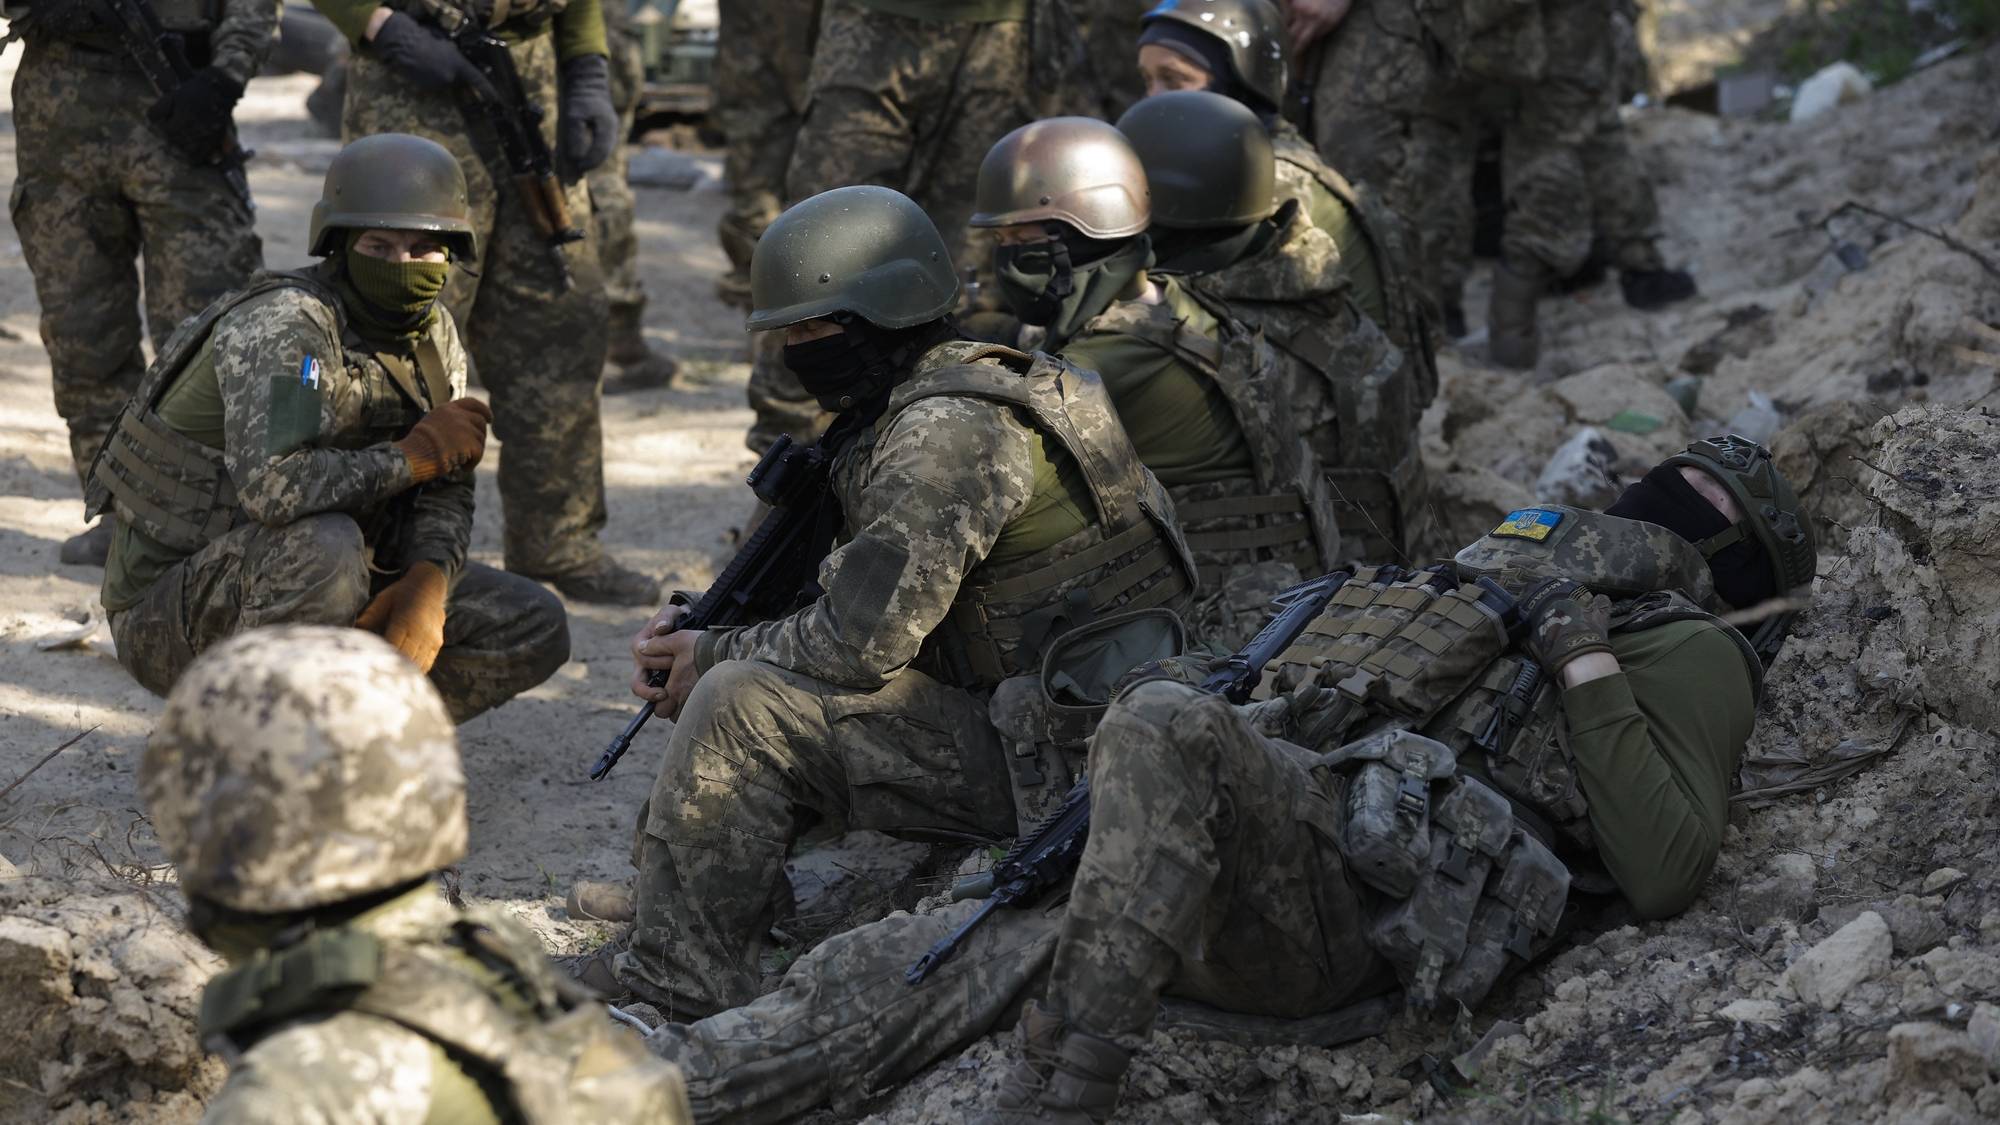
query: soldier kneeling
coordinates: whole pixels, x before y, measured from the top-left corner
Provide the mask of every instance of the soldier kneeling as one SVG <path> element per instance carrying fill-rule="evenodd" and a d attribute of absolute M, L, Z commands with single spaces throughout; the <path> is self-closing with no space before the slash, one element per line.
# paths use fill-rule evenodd
<path fill-rule="evenodd" d="M 228 1056 L 232 1072 L 204 1118 L 211 1123 L 297 1121 L 688 1122 L 686 1091 L 672 1067 L 650 1057 L 589 995 L 556 973 L 534 934 L 498 911 L 456 909 L 445 900 L 434 876 L 467 853 L 465 783 L 452 726 L 436 691 L 384 642 L 349 629 L 280 626 L 235 637 L 196 661 L 173 691 L 141 764 L 140 783 L 148 813 L 188 898 L 190 929 L 231 963 L 204 990 L 199 1021 L 204 1044 Z"/>
<path fill-rule="evenodd" d="M 567 622 L 560 601 L 532 581 L 465 561 L 473 514 L 473 470 L 483 452 L 491 411 L 466 393 L 467 357 L 450 312 L 437 301 L 453 262 L 469 262 L 476 251 L 463 172 L 445 148 L 423 138 L 387 133 L 355 141 L 334 158 L 312 218 L 311 252 L 326 259 L 310 269 L 262 274 L 178 328 L 125 408 L 93 466 L 86 500 L 92 514 L 109 509 L 116 520 L 101 593 L 122 664 L 150 690 L 164 695 L 200 652 L 241 630 L 277 623 L 352 625 L 382 634 L 435 682 L 456 721 L 464 721 L 543 681 L 568 658 Z"/>

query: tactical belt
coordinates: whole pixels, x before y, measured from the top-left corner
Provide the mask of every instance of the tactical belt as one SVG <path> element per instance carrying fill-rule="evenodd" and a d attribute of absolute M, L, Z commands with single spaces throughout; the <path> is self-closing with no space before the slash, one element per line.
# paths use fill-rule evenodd
<path fill-rule="evenodd" d="M 152 411 L 128 408 L 122 412 L 117 425 L 105 444 L 98 476 L 108 491 L 119 517 L 170 549 L 193 553 L 245 519 L 221 453 L 176 431 Z"/>
<path fill-rule="evenodd" d="M 1031 572 L 987 584 L 964 587 L 946 619 L 963 657 L 964 687 L 989 687 L 1034 665 L 1044 644 L 1053 636 L 1086 622 L 1097 612 L 1115 605 L 1123 611 L 1158 607 L 1187 592 L 1188 584 L 1174 551 L 1150 521 L 1144 521 L 1098 543 Z M 1075 589 L 1048 604 L 1017 611 L 1012 605 L 1098 570 L 1137 550 L 1135 559 L 1091 585 Z M 1001 642 L 1016 646 L 1012 662 L 1002 657 Z M 1141 590 L 1142 584 L 1155 575 L 1159 579 Z"/>

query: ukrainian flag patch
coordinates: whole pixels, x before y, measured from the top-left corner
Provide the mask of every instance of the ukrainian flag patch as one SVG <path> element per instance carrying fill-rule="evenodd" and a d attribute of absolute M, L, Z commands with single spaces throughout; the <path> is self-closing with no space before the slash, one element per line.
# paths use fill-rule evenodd
<path fill-rule="evenodd" d="M 1517 510 L 1508 514 L 1505 520 L 1490 533 L 1494 537 L 1520 538 L 1535 541 L 1545 541 L 1564 518 L 1563 513 L 1541 509 L 1530 508 Z"/>

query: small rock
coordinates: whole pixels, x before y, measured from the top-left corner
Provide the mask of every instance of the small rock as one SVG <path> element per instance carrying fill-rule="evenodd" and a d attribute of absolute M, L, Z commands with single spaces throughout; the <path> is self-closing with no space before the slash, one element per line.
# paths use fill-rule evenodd
<path fill-rule="evenodd" d="M 1588 998 L 1588 986 L 1582 977 L 1572 977 L 1556 985 L 1555 995 L 1558 1000 L 1573 1002 L 1580 1002 Z"/>
<path fill-rule="evenodd" d="M 1738 1023 L 1749 1023 L 1775 1025 L 1783 1020 L 1783 1006 L 1776 1000 L 1740 998 L 1719 1009 L 1715 1014 L 1718 1018 Z"/>
<path fill-rule="evenodd" d="M 1928 908 L 1916 895 L 1905 894 L 1887 903 L 1878 903 L 1875 908 L 1889 925 L 1896 953 L 1905 956 L 1921 954 L 1942 943 L 1950 935 L 1940 911 Z"/>
<path fill-rule="evenodd" d="M 1966 1031 L 1972 1045 L 1985 1059 L 1990 1069 L 2000 1072 L 2000 1009 L 1991 1003 L 1978 1003 L 1967 1025 Z"/>
<path fill-rule="evenodd" d="M 1917 1022 L 1897 1025 L 1889 1030 L 1887 1055 L 1890 1088 L 1927 1089 L 1967 1087 L 1976 1089 L 1984 1084 L 1988 1064 L 1967 1033 L 1937 1023 Z"/>
<path fill-rule="evenodd" d="M 1888 925 L 1879 914 L 1869 910 L 1816 945 L 1785 970 L 1781 981 L 1798 998 L 1828 1011 L 1834 1010 L 1855 985 L 1887 971 L 1893 948 L 1893 939 Z"/>
<path fill-rule="evenodd" d="M 1965 873 L 1953 867 L 1943 867 L 1932 872 L 1923 879 L 1919 893 L 1925 895 L 1936 894 L 1948 887 L 1957 884 L 1966 878 Z"/>

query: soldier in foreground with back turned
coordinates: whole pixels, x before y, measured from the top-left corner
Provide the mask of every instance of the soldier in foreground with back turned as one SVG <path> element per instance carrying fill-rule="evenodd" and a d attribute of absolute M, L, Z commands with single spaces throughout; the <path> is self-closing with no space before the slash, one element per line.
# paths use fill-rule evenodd
<path fill-rule="evenodd" d="M 9 213 L 35 284 L 42 340 L 49 356 L 56 408 L 68 427 L 72 461 L 80 481 L 147 366 L 141 340 L 139 256 L 144 260 L 144 320 L 157 353 L 178 324 L 262 268 L 262 251 L 233 133 L 232 109 L 271 48 L 278 8 L 265 0 L 162 0 L 154 8 L 165 29 L 182 35 L 194 72 L 170 97 L 157 92 L 99 0 L 37 0 L 31 5 L 9 5 L 10 31 L 27 41 L 12 87 L 18 173 Z M 101 523 L 62 544 L 61 562 L 102 566 L 111 530 Z"/>
<path fill-rule="evenodd" d="M 454 263 L 470 263 L 478 251 L 458 163 L 444 148 L 421 138 L 387 133 L 346 146 L 329 168 L 312 220 L 310 250 L 326 260 L 307 270 L 264 274 L 177 330 L 122 414 L 93 467 L 87 498 L 92 512 L 113 512 L 111 547 L 101 594 L 122 663 L 148 690 L 164 695 L 201 651 L 240 631 L 275 623 L 350 625 L 382 633 L 440 688 L 459 722 L 547 679 L 568 657 L 567 622 L 560 601 L 533 581 L 466 561 L 474 504 L 473 469 L 483 453 L 489 410 L 465 394 L 466 358 L 454 319 L 438 300 Z"/>
<path fill-rule="evenodd" d="M 1321 615 L 1265 671 L 1257 702 L 1236 706 L 1169 677 L 1138 682 L 1113 701 L 1090 746 L 1090 829 L 1067 900 L 996 912 L 918 985 L 905 983 L 909 966 L 976 909 L 969 901 L 930 916 L 897 915 L 827 940 L 790 968 L 779 990 L 743 1008 L 655 1032 L 650 1045 L 684 1070 L 698 1121 L 772 1122 L 825 1102 L 850 1106 L 1021 1015 L 1022 1058 L 981 1123 L 1100 1122 L 1112 1115 L 1126 1064 L 1151 1033 L 1164 996 L 1237 1014 L 1282 1041 L 1285 1019 L 1321 1016 L 1401 990 L 1414 1005 L 1476 1004 L 1505 973 L 1550 950 L 1572 895 L 1615 897 L 1644 919 L 1678 914 L 1699 895 L 1720 849 L 1732 779 L 1752 726 L 1764 665 L 1782 642 L 1789 616 L 1767 616 L 1747 638 L 1712 614 L 1802 592 L 1815 571 L 1810 523 L 1765 450 L 1737 437 L 1697 442 L 1635 483 L 1605 514 L 1549 506 L 1518 511 L 1450 563 L 1419 572 L 1357 569 Z"/>
<path fill-rule="evenodd" d="M 197 661 L 174 691 L 145 751 L 139 781 L 149 817 L 187 898 L 189 928 L 230 964 L 205 987 L 198 1026 L 204 1043 L 227 1057 L 231 1074 L 206 1110 L 209 1123 L 507 1121 L 684 1125 L 690 1118 L 684 1088 L 673 1068 L 653 1058 L 590 997 L 554 971 L 535 935 L 501 911 L 450 906 L 435 875 L 467 854 L 465 784 L 452 725 L 436 692 L 388 644 L 352 630 L 293 626 L 260 630 L 229 641 Z"/>
<path fill-rule="evenodd" d="M 608 312 L 604 276 L 595 241 L 583 236 L 591 215 L 582 176 L 607 161 L 622 137 L 611 91 L 607 37 L 599 0 L 540 0 L 494 5 L 446 0 L 314 0 L 355 48 L 344 112 L 346 138 L 393 131 L 427 137 L 447 147 L 461 163 L 472 201 L 471 221 L 483 247 L 482 269 L 455 273 L 444 299 L 461 323 L 478 376 L 493 401 L 494 432 L 506 448 L 499 472 L 506 570 L 544 581 L 580 601 L 630 605 L 658 604 L 658 581 L 616 563 L 598 538 L 606 520 L 600 390 Z M 541 120 L 533 121 L 447 37 L 475 21 L 492 35 Z M 523 175 L 505 156 L 496 114 L 537 135 L 552 155 L 552 167 Z"/>
<path fill-rule="evenodd" d="M 1095 119 L 1065 116 L 1018 128 L 993 147 L 981 167 L 974 226 L 996 232 L 995 273 L 1002 298 L 1024 322 L 1046 328 L 1043 347 L 1101 376 L 1140 459 L 1167 489 L 1204 580 L 1195 625 L 1203 639 L 1232 648 L 1250 638 L 1273 595 L 1340 562 L 1340 531 L 1322 467 L 1293 424 L 1289 376 L 1268 344 L 1215 303 L 1205 305 L 1172 277 L 1149 275 L 1151 196 L 1140 158 L 1116 127 Z"/>
<path fill-rule="evenodd" d="M 1153 194 L 1154 273 L 1171 275 L 1193 300 L 1263 336 L 1290 380 L 1290 391 L 1279 397 L 1326 472 L 1338 514 L 1342 551 L 1347 557 L 1408 561 L 1422 548 L 1426 482 L 1417 432 L 1421 413 L 1433 390 L 1426 363 L 1398 348 L 1361 306 L 1332 236 L 1312 223 L 1298 197 L 1282 198 L 1276 190 L 1276 163 L 1268 133 L 1253 111 L 1238 101 L 1202 90 L 1156 94 L 1135 105 L 1117 124 L 1144 163 Z"/>
<path fill-rule="evenodd" d="M 962 340 L 949 317 L 960 291 L 943 238 L 912 200 L 887 188 L 860 186 L 833 190 L 789 208 L 756 244 L 750 329 L 786 332 L 786 363 L 837 419 L 827 434 L 840 542 L 819 568 L 820 596 L 789 616 L 734 629 L 679 630 L 686 605 L 669 605 L 634 637 L 634 692 L 677 719 L 635 843 L 637 921 L 627 951 L 608 946 L 578 968 L 588 984 L 623 987 L 683 1020 L 752 1000 L 788 849 L 810 823 L 999 840 L 1017 831 L 1013 775 L 988 707 L 1000 682 L 1034 669 L 1054 639 L 1102 614 L 1183 603 L 1193 576 L 1164 491 L 1139 463 L 1097 378 L 1050 358 Z"/>

